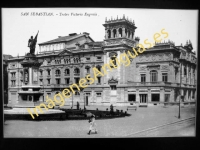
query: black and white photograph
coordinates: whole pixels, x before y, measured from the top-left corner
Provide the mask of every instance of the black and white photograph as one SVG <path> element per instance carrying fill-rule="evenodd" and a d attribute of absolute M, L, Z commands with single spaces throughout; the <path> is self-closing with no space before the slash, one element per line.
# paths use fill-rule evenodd
<path fill-rule="evenodd" d="M 3 138 L 116 138 L 183 137 L 196 137 L 197 85 L 198 69 L 197 65 L 198 43 L 198 10 L 180 9 L 156 9 L 134 8 L 58 8 L 2 8 L 2 49 L 3 71 L 2 79 L 3 105 Z"/>

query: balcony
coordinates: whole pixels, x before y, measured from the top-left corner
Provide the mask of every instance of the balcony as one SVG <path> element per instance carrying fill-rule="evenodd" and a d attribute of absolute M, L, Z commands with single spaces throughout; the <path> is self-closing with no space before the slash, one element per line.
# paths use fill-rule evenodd
<path fill-rule="evenodd" d="M 14 76 L 13 77 L 12 75 L 11 80 L 15 79 L 14 80 L 17 78 Z"/>
<path fill-rule="evenodd" d="M 127 84 L 132 84 L 134 86 L 172 86 L 172 83 L 168 82 L 164 82 L 160 81 L 162 82 L 130 82 Z"/>
<path fill-rule="evenodd" d="M 60 77 L 62 75 L 58 74 L 55 74 L 55 77 Z"/>
<path fill-rule="evenodd" d="M 16 87 L 16 85 L 11 85 L 11 87 Z"/>
<path fill-rule="evenodd" d="M 65 74 L 65 76 L 70 76 L 70 74 Z"/>
<path fill-rule="evenodd" d="M 51 78 L 51 75 L 48 75 L 45 77 L 50 78 Z"/>
<path fill-rule="evenodd" d="M 80 73 L 74 73 L 74 76 L 80 76 Z"/>

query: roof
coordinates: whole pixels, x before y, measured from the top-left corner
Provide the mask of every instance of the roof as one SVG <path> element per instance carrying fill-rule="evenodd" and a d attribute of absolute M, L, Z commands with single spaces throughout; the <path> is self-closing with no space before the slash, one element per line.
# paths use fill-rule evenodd
<path fill-rule="evenodd" d="M 3 59 L 6 60 L 12 58 L 14 57 L 12 55 L 4 54 L 3 55 Z"/>
<path fill-rule="evenodd" d="M 40 43 L 38 45 L 48 44 L 60 42 L 66 42 L 80 37 L 85 36 L 87 36 L 84 34 L 75 34 L 77 35 L 66 36 L 62 36 L 61 38 L 61 36 L 57 38 L 46 42 Z M 94 41 L 91 37 L 87 35 L 93 42 Z"/>

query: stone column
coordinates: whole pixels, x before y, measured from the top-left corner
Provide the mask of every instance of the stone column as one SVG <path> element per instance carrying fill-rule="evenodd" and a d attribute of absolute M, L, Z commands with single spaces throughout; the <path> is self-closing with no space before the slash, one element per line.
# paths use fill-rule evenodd
<path fill-rule="evenodd" d="M 32 68 L 30 66 L 29 71 L 29 85 L 32 85 Z"/>
<path fill-rule="evenodd" d="M 139 89 L 136 89 L 136 102 L 139 103 L 140 103 L 140 102 Z"/>
<path fill-rule="evenodd" d="M 113 30 L 111 30 L 111 38 L 114 38 Z"/>
<path fill-rule="evenodd" d="M 164 92 L 165 94 L 164 88 L 161 88 L 160 91 L 160 102 L 164 102 Z"/>
<path fill-rule="evenodd" d="M 125 28 L 123 26 L 122 31 L 122 37 L 126 37 L 125 32 Z"/>
<path fill-rule="evenodd" d="M 119 29 L 116 29 L 116 37 L 119 37 Z"/>
<path fill-rule="evenodd" d="M 109 38 L 108 37 L 107 30 L 105 30 L 105 39 Z"/>
<path fill-rule="evenodd" d="M 151 98 L 151 89 L 148 89 L 148 96 L 147 101 L 148 99 L 148 103 L 152 101 Z"/>
<path fill-rule="evenodd" d="M 130 36 L 129 39 L 132 39 L 132 32 L 130 32 Z"/>
<path fill-rule="evenodd" d="M 172 89 L 170 95 L 169 103 L 170 102 L 175 102 L 175 89 Z"/>

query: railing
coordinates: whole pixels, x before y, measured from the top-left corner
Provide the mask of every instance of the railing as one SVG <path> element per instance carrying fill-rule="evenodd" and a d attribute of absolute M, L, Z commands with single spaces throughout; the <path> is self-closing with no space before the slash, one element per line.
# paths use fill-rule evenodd
<path fill-rule="evenodd" d="M 65 74 L 65 76 L 70 76 L 70 74 Z"/>
<path fill-rule="evenodd" d="M 58 74 L 55 74 L 55 77 L 60 77 L 62 75 Z"/>
<path fill-rule="evenodd" d="M 163 86 L 170 86 L 173 84 L 169 82 L 130 82 L 127 84 L 133 84 L 135 86 L 156 86 L 154 85 Z"/>
<path fill-rule="evenodd" d="M 51 76 L 52 75 L 47 75 L 47 78 L 50 78 Z"/>
<path fill-rule="evenodd" d="M 80 76 L 80 73 L 74 73 L 74 76 Z"/>

